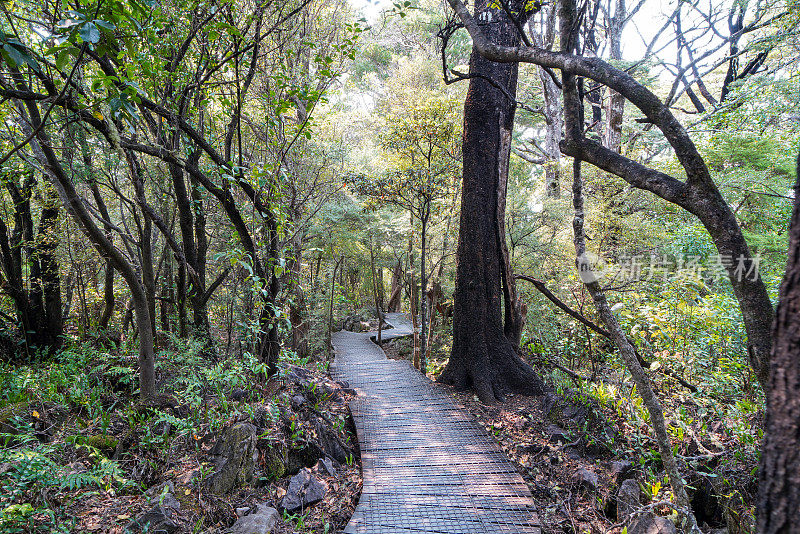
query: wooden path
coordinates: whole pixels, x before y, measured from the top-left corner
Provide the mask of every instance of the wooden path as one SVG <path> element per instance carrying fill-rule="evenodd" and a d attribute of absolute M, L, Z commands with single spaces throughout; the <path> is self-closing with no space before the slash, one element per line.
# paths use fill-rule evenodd
<path fill-rule="evenodd" d="M 415 370 L 408 362 L 389 360 L 381 349 L 369 339 L 374 333 L 356 333 L 341 331 L 332 336 L 337 358 L 331 368 L 335 379 L 345 381 L 359 393 L 350 406 L 355 421 L 361 453 L 363 477 L 362 496 L 344 534 L 483 534 L 490 533 L 539 534 L 540 530 L 528 487 L 498 445 L 448 393 Z M 411 328 L 402 314 L 387 314 L 387 321 L 396 328 L 383 332 L 383 340 L 410 335 Z"/>

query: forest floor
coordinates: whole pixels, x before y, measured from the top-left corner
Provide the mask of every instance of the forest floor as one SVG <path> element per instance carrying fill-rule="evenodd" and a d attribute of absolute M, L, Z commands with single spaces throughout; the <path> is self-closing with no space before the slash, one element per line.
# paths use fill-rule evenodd
<path fill-rule="evenodd" d="M 143 519 L 163 521 L 169 532 L 223 532 L 264 505 L 281 510 L 275 533 L 337 533 L 348 523 L 360 495 L 361 482 L 358 450 L 347 405 L 355 392 L 329 378 L 325 362 L 284 361 L 279 375 L 266 382 L 259 380 L 259 364 L 237 357 L 217 362 L 201 354 L 200 346 L 173 339 L 159 354 L 158 379 L 162 393 L 154 404 L 137 407 L 134 386 L 135 351 L 129 346 L 113 350 L 74 346 L 50 362 L 0 366 L 0 532 L 76 532 L 109 533 L 138 532 Z M 643 410 L 630 391 L 603 398 L 603 389 L 559 382 L 543 397 L 511 396 L 496 406 L 483 405 L 471 392 L 451 392 L 499 442 L 531 488 L 545 533 L 621 532 L 630 524 L 617 515 L 618 489 L 626 479 L 636 481 L 639 509 L 671 497 Z M 658 382 L 668 413 L 681 415 L 669 421 L 674 445 L 682 458 L 695 512 L 705 532 L 736 534 L 752 532 L 757 436 L 741 429 L 759 428 L 760 412 L 743 412 L 737 419 L 704 409 L 698 396 L 675 394 L 670 383 Z M 283 507 L 294 476 L 304 473 L 325 487 L 322 498 L 290 511 Z M 252 452 L 253 466 L 242 455 L 235 460 L 248 468 L 227 487 L 211 490 L 226 456 L 237 449 Z M 409 358 L 411 341 L 403 338 L 384 344 L 388 357 Z M 531 363 L 545 375 L 551 370 L 545 357 L 531 355 Z M 330 473 L 319 459 L 340 457 Z M 241 443 L 231 438 L 234 428 L 249 432 Z M 444 355 L 434 355 L 433 369 L 441 369 Z M 667 508 L 655 507 L 657 514 L 670 515 Z"/>
<path fill-rule="evenodd" d="M 543 532 L 572 534 L 580 532 L 607 533 L 631 532 L 631 525 L 654 503 L 672 498 L 656 446 L 650 435 L 648 421 L 639 409 L 634 415 L 619 408 L 627 404 L 615 398 L 606 399 L 586 393 L 575 384 L 573 388 L 550 384 L 554 390 L 540 397 L 510 395 L 497 405 L 485 405 L 470 391 L 456 391 L 444 385 L 497 440 L 528 484 L 537 504 Z M 753 474 L 758 462 L 748 434 L 736 433 L 743 426 L 759 428 L 761 414 L 752 412 L 746 420 L 735 421 L 713 414 L 705 415 L 689 396 L 662 394 L 667 412 L 674 411 L 687 416 L 671 423 L 673 443 L 683 461 L 683 475 L 688 484 L 694 512 L 704 532 L 716 534 L 739 534 L 754 532 L 753 514 L 757 485 Z M 411 340 L 397 340 L 385 345 L 384 349 L 390 358 L 410 359 Z M 637 503 L 619 494 L 620 486 L 627 480 L 635 481 L 639 489 Z M 540 356 L 528 355 L 529 362 L 543 374 L 553 367 Z M 434 355 L 429 369 L 441 369 L 446 361 L 446 354 Z M 657 514 L 674 518 L 669 508 L 656 506 L 653 511 Z M 660 383 L 658 387 L 665 388 L 670 384 Z"/>
<path fill-rule="evenodd" d="M 0 532 L 78 532 L 120 534 L 124 532 L 226 532 L 239 518 L 271 506 L 280 511 L 274 533 L 338 532 L 348 523 L 360 494 L 361 476 L 347 404 L 354 393 L 328 377 L 324 364 L 296 362 L 283 364 L 280 374 L 264 383 L 240 361 L 210 361 L 191 348 L 175 347 L 162 351 L 158 375 L 162 393 L 152 405 L 137 406 L 125 366 L 134 362 L 135 355 L 116 356 L 87 347 L 61 355 L 58 361 L 0 370 L 0 433 Z M 294 475 L 304 472 L 325 488 L 320 502 L 304 502 L 306 491 L 301 491 L 301 507 L 284 506 Z M 334 459 L 326 466 L 320 459 Z"/>

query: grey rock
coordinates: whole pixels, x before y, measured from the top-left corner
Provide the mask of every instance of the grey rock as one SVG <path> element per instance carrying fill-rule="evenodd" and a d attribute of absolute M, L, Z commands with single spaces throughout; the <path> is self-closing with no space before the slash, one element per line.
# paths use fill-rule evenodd
<path fill-rule="evenodd" d="M 563 417 L 577 425 L 583 425 L 587 420 L 587 411 L 584 407 L 572 405 L 566 405 L 562 411 Z"/>
<path fill-rule="evenodd" d="M 270 409 L 266 406 L 260 405 L 255 408 L 253 415 L 253 424 L 258 428 L 264 429 L 269 427 L 272 423 L 272 415 Z"/>
<path fill-rule="evenodd" d="M 335 477 L 337 472 L 334 461 L 327 457 L 320 459 L 314 467 L 312 471 L 325 475 Z"/>
<path fill-rule="evenodd" d="M 152 500 L 153 497 L 159 497 L 162 493 L 174 494 L 174 484 L 172 481 L 168 481 L 153 486 L 145 491 L 145 495 Z"/>
<path fill-rule="evenodd" d="M 146 532 L 149 534 L 171 534 L 179 530 L 180 526 L 175 519 L 176 512 L 180 509 L 180 504 L 174 496 L 168 493 L 164 497 L 160 499 L 161 502 L 146 512 L 140 515 L 125 527 L 125 532 L 135 533 Z"/>
<path fill-rule="evenodd" d="M 245 507 L 237 507 L 235 510 L 237 517 L 241 517 L 247 514 L 251 509 L 251 507 L 247 506 L 243 506 Z"/>
<path fill-rule="evenodd" d="M 226 532 L 229 534 L 268 534 L 272 532 L 279 518 L 279 512 L 275 509 L 263 503 L 256 504 L 255 512 L 240 517 Z"/>
<path fill-rule="evenodd" d="M 325 456 L 332 458 L 341 464 L 346 463 L 348 458 L 353 452 L 341 443 L 334 431 L 324 424 L 322 420 L 317 420 L 315 427 L 320 448 L 325 454 Z"/>
<path fill-rule="evenodd" d="M 307 370 L 301 367 L 292 365 L 286 370 L 285 380 L 292 383 L 303 386 L 307 385 L 311 379 L 311 373 Z"/>
<path fill-rule="evenodd" d="M 306 398 L 302 395 L 298 394 L 298 395 L 293 396 L 291 400 L 291 404 L 293 409 L 296 410 L 300 409 L 302 406 L 306 404 Z"/>
<path fill-rule="evenodd" d="M 327 492 L 327 485 L 312 475 L 310 469 L 304 468 L 296 475 L 291 478 L 286 494 L 282 500 L 281 507 L 290 512 L 306 507 L 322 500 Z"/>
<path fill-rule="evenodd" d="M 646 514 L 634 522 L 628 530 L 628 534 L 677 534 L 677 530 L 674 524 L 667 518 L 650 514 Z"/>
<path fill-rule="evenodd" d="M 292 475 L 297 474 L 301 469 L 314 466 L 319 458 L 324 457 L 326 454 L 316 442 L 312 441 L 303 443 L 299 443 L 288 451 L 286 461 L 286 471 Z"/>
<path fill-rule="evenodd" d="M 640 497 L 641 491 L 638 483 L 634 479 L 629 479 L 622 482 L 617 494 L 617 506 L 616 511 L 617 521 L 621 522 L 628 519 L 640 506 Z"/>
<path fill-rule="evenodd" d="M 609 471 L 613 479 L 619 484 L 620 484 L 632 474 L 633 469 L 632 462 L 625 460 L 621 460 L 619 461 L 612 461 L 609 467 Z"/>
<path fill-rule="evenodd" d="M 254 474 L 258 454 L 256 446 L 257 438 L 257 432 L 255 426 L 249 423 L 239 423 L 227 429 L 214 445 L 211 452 L 214 459 L 216 469 L 209 479 L 208 488 L 212 493 L 220 495 L 227 493 L 235 488 L 252 481 Z"/>
<path fill-rule="evenodd" d="M 170 509 L 176 512 L 180 510 L 180 503 L 172 493 L 168 493 L 160 497 L 158 501 L 161 506 L 165 508 Z"/>
<path fill-rule="evenodd" d="M 233 388 L 228 396 L 230 400 L 235 401 L 243 401 L 247 400 L 249 396 L 248 392 L 240 388 Z"/>
<path fill-rule="evenodd" d="M 598 475 L 592 471 L 584 468 L 579 468 L 573 476 L 573 481 L 580 487 L 590 491 L 596 491 L 599 485 Z"/>

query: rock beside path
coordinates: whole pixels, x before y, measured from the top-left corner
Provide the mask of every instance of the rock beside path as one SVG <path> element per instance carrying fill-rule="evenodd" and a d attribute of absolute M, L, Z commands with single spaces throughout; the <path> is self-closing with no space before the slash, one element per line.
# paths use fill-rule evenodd
<path fill-rule="evenodd" d="M 320 501 L 323 499 L 327 492 L 327 484 L 317 479 L 308 468 L 304 468 L 296 475 L 291 478 L 286 494 L 282 500 L 281 507 L 290 512 L 300 509 Z"/>

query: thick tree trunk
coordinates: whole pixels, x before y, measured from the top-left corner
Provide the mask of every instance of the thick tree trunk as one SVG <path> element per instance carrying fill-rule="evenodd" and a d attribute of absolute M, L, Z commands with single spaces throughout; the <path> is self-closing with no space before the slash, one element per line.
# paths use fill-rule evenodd
<path fill-rule="evenodd" d="M 509 391 L 531 394 L 543 393 L 543 385 L 532 368 L 521 360 L 504 333 L 501 310 L 502 296 L 501 280 L 503 235 L 499 235 L 498 210 L 499 173 L 505 162 L 500 162 L 501 154 L 508 155 L 503 149 L 503 141 L 513 125 L 515 103 L 505 93 L 513 97 L 516 92 L 517 64 L 500 64 L 485 59 L 473 48 L 470 61 L 471 78 L 464 109 L 463 176 L 460 228 L 457 255 L 456 287 L 454 298 L 453 345 L 451 356 L 439 380 L 461 389 L 472 387 L 483 402 L 492 403 Z M 476 6 L 476 17 L 492 23 L 483 26 L 493 42 L 507 46 L 518 46 L 520 38 L 517 30 L 501 9 L 487 7 L 487 0 L 479 0 Z M 504 88 L 505 92 L 496 88 L 483 77 L 487 77 Z M 514 2 L 511 9 L 520 7 Z"/>
<path fill-rule="evenodd" d="M 62 345 L 63 323 L 60 277 L 58 261 L 56 257 L 56 251 L 58 243 L 58 238 L 56 234 L 59 214 L 59 208 L 55 205 L 46 207 L 42 210 L 37 242 L 38 254 L 42 284 L 42 293 L 44 308 L 44 327 L 48 346 L 57 349 Z M 53 199 L 47 200 L 53 204 Z"/>
<path fill-rule="evenodd" d="M 795 201 L 790 232 L 789 253 L 785 276 L 780 289 L 780 297 L 773 329 L 774 343 L 772 352 L 764 439 L 759 473 L 760 491 L 758 506 L 758 532 L 765 534 L 800 532 L 800 460 L 800 157 L 798 157 L 798 181 L 795 186 Z"/>
<path fill-rule="evenodd" d="M 764 390 L 768 390 L 769 359 L 772 342 L 770 333 L 773 308 L 762 279 L 758 271 L 758 260 L 752 256 L 734 214 L 720 193 L 705 162 L 686 131 L 662 101 L 628 74 L 597 58 L 588 58 L 562 53 L 547 51 L 532 47 L 500 46 L 493 44 L 460 0 L 448 0 L 473 38 L 474 47 L 488 58 L 512 64 L 522 61 L 558 69 L 565 73 L 589 78 L 619 92 L 660 129 L 674 150 L 687 176 L 686 181 L 682 181 L 625 157 L 577 133 L 566 135 L 560 147 L 563 153 L 590 163 L 605 171 L 616 174 L 635 187 L 652 192 L 665 200 L 677 204 L 699 218 L 713 239 L 721 257 L 729 261 L 728 274 L 743 315 L 743 320 L 748 336 L 748 354 L 755 373 Z"/>

